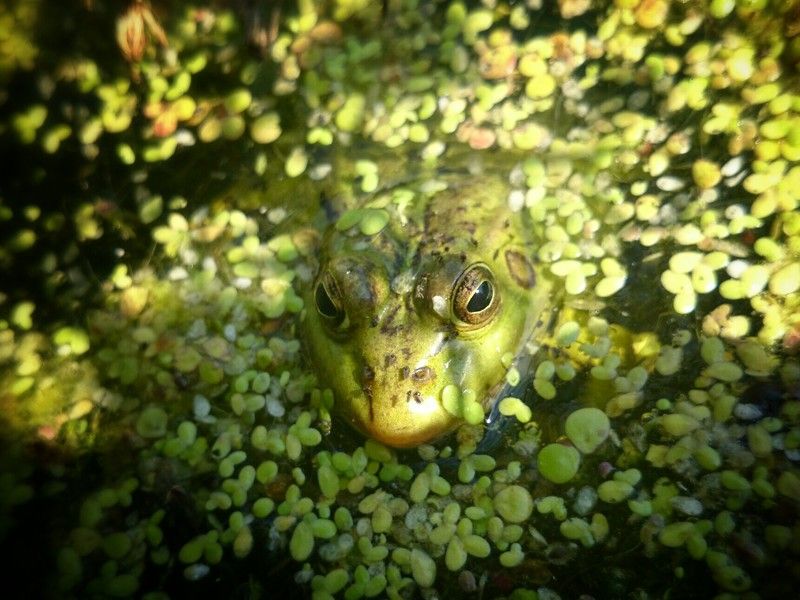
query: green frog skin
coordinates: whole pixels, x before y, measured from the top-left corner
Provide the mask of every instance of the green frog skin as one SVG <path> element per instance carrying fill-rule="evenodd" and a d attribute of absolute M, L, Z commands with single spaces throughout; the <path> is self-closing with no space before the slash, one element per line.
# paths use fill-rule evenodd
<path fill-rule="evenodd" d="M 454 429 L 462 420 L 444 409 L 441 391 L 451 383 L 461 390 L 471 390 L 486 409 L 494 402 L 507 370 L 500 357 L 519 354 L 527 341 L 548 322 L 554 287 L 532 258 L 535 254 L 534 229 L 525 210 L 513 213 L 508 206 L 509 186 L 505 180 L 494 176 L 461 174 L 442 176 L 411 189 L 389 191 L 345 212 L 322 238 L 315 279 L 305 295 L 306 314 L 302 325 L 308 356 L 322 386 L 334 391 L 336 412 L 365 435 L 394 448 L 413 447 L 433 440 Z M 376 228 L 359 223 L 359 216 L 379 221 Z"/>

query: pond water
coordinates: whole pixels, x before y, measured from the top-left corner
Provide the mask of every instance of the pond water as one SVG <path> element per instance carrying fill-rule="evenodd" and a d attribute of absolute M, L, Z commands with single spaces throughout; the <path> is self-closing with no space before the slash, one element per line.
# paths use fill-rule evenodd
<path fill-rule="evenodd" d="M 25 597 L 171 597 L 456 598 L 785 598 L 800 585 L 800 212 L 800 91 L 800 4 L 765 0 L 573 0 L 209 2 L 50 3 L 14 0 L 0 7 L 0 143 L 4 165 L 0 197 L 0 540 L 16 556 L 14 580 Z M 420 260 L 448 254 L 447 237 L 426 239 L 413 229 L 414 216 L 434 231 L 452 208 L 454 241 L 478 232 L 491 241 L 507 228 L 526 242 L 512 262 L 553 289 L 528 317 L 542 321 L 527 343 L 473 343 L 423 388 L 437 411 L 461 426 L 412 448 L 394 449 L 354 432 L 342 416 L 373 393 L 371 364 L 358 363 L 362 345 L 392 348 L 385 329 L 336 312 L 357 283 L 324 302 L 318 292 L 321 241 L 337 230 L 350 259 L 417 240 L 428 254 L 408 257 L 394 278 L 369 284 L 419 308 Z M 443 346 L 474 337 L 454 303 L 435 295 L 411 328 L 416 337 L 445 332 Z M 360 400 L 344 399 L 337 364 L 361 367 Z M 336 320 L 329 352 L 310 350 L 327 317 Z M 453 189 L 443 213 L 429 212 L 428 201 Z M 497 381 L 469 379 L 484 362 Z M 526 310 L 505 297 L 497 314 Z"/>

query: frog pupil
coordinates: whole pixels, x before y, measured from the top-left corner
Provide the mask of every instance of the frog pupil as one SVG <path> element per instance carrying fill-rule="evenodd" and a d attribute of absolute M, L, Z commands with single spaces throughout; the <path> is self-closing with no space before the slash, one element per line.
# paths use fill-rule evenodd
<path fill-rule="evenodd" d="M 315 299 L 318 310 L 323 316 L 334 319 L 340 316 L 340 312 L 331 299 L 327 291 L 322 283 L 319 283 L 316 288 Z"/>
<path fill-rule="evenodd" d="M 493 291 L 491 283 L 485 279 L 475 291 L 467 304 L 467 310 L 472 313 L 476 313 L 485 310 L 491 303 L 493 296 Z"/>

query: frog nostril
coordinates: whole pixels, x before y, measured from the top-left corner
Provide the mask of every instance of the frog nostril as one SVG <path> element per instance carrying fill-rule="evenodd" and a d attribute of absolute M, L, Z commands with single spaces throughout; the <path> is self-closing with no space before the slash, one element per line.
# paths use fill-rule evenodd
<path fill-rule="evenodd" d="M 408 390 L 406 394 L 406 403 L 411 403 L 413 399 L 413 401 L 418 404 L 422 404 L 423 400 L 422 394 L 417 390 L 412 391 Z"/>
<path fill-rule="evenodd" d="M 429 366 L 426 366 L 415 369 L 411 376 L 413 381 L 420 383 L 426 382 L 435 379 L 436 375 L 435 371 Z"/>
<path fill-rule="evenodd" d="M 373 382 L 375 378 L 375 372 L 373 368 L 368 365 L 364 365 L 362 372 L 362 380 L 365 384 L 369 384 Z"/>

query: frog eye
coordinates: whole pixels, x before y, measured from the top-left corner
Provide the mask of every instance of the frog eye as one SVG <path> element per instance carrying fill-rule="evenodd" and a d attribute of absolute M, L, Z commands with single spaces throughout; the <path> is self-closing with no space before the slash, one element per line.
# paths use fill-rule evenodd
<path fill-rule="evenodd" d="M 315 291 L 315 304 L 320 315 L 332 325 L 337 327 L 341 325 L 345 319 L 345 312 L 341 305 L 341 297 L 335 281 L 330 275 L 327 274 L 318 281 Z"/>
<path fill-rule="evenodd" d="M 472 325 L 480 325 L 489 320 L 495 313 L 499 305 L 499 297 L 492 272 L 486 265 L 478 263 L 469 267 L 464 271 L 455 284 L 453 296 L 453 313 L 460 321 Z"/>

